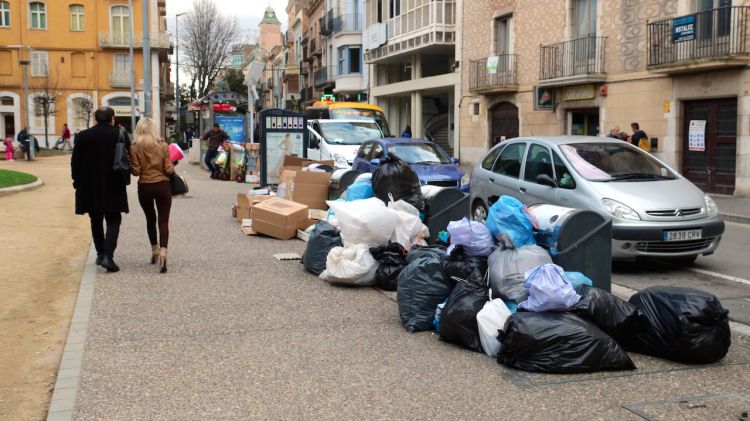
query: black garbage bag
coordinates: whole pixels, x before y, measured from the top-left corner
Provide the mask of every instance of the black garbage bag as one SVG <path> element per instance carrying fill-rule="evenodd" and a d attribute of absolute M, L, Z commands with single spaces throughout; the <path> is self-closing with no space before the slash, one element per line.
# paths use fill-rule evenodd
<path fill-rule="evenodd" d="M 500 332 L 499 339 L 502 343 L 497 361 L 510 367 L 527 371 L 566 374 L 613 370 L 634 370 L 635 365 L 620 345 L 592 323 L 568 312 L 519 312 L 511 316 L 504 333 Z"/>
<path fill-rule="evenodd" d="M 490 255 L 488 260 L 489 274 L 489 280 L 493 298 L 501 298 L 508 301 L 513 301 L 518 304 L 528 299 L 528 288 L 524 287 L 524 277 L 526 272 L 537 267 L 553 263 L 549 253 L 544 249 L 535 245 L 522 247 L 518 249 L 502 245 Z"/>
<path fill-rule="evenodd" d="M 576 288 L 576 292 L 581 296 L 580 301 L 568 310 L 585 319 L 590 321 L 620 344 L 627 349 L 632 348 L 636 335 L 640 330 L 648 328 L 649 322 L 641 312 L 633 305 L 601 289 L 583 284 Z"/>
<path fill-rule="evenodd" d="M 488 289 L 471 281 L 459 281 L 453 289 L 441 314 L 440 323 L 440 337 L 445 341 L 460 345 L 478 352 L 482 352 L 481 342 L 478 329 L 477 314 L 483 307 L 488 300 Z"/>
<path fill-rule="evenodd" d="M 406 251 L 401 244 L 394 242 L 390 242 L 381 246 L 370 248 L 370 252 L 379 263 L 376 275 L 376 284 L 380 289 L 388 291 L 396 291 L 398 283 L 398 276 L 403 268 L 407 265 L 406 256 Z"/>
<path fill-rule="evenodd" d="M 453 283 L 451 279 L 445 276 L 442 270 L 442 258 L 438 253 L 429 251 L 421 251 L 418 257 L 408 256 L 409 263 L 401 272 L 398 277 L 397 296 L 400 318 L 404 326 L 409 333 L 434 329 L 433 322 L 436 306 L 444 301 L 452 291 Z"/>
<path fill-rule="evenodd" d="M 339 231 L 327 222 L 323 221 L 319 221 L 315 226 L 311 234 L 302 258 L 302 262 L 306 270 L 314 275 L 319 276 L 326 268 L 327 257 L 331 249 L 342 246 L 342 242 Z"/>
<path fill-rule="evenodd" d="M 390 200 L 390 195 L 392 195 L 394 201 L 403 200 L 421 211 L 425 210 L 425 202 L 421 190 L 419 178 L 409 165 L 396 156 L 392 154 L 381 161 L 380 165 L 374 171 L 372 177 L 372 185 L 375 196 L 387 204 Z"/>
<path fill-rule="evenodd" d="M 462 245 L 457 245 L 443 262 L 443 270 L 447 277 L 455 277 L 466 280 L 470 279 L 476 283 L 481 284 L 487 269 L 487 257 L 481 256 L 471 256 L 466 254 Z M 476 279 L 478 275 L 479 279 Z"/>
<path fill-rule="evenodd" d="M 407 264 L 426 255 L 432 255 L 438 258 L 442 262 L 447 256 L 447 247 L 440 245 L 435 245 L 427 246 L 413 245 L 409 250 L 407 256 Z"/>
<path fill-rule="evenodd" d="M 649 327 L 638 332 L 633 350 L 639 352 L 679 362 L 700 364 L 716 362 L 726 355 L 731 344 L 731 335 L 727 310 L 723 308 L 718 298 L 712 294 L 692 288 L 682 287 L 656 286 L 645 289 L 632 296 L 628 301 L 644 314 L 650 323 Z"/>

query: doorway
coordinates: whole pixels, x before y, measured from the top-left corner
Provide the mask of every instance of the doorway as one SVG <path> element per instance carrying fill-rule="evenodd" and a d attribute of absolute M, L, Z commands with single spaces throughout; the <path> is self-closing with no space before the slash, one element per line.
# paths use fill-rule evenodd
<path fill-rule="evenodd" d="M 599 133 L 599 109 L 587 109 L 585 110 L 568 111 L 568 135 L 593 136 L 597 136 Z"/>
<path fill-rule="evenodd" d="M 3 124 L 2 129 L 0 132 L 6 137 L 14 138 L 16 132 L 15 125 L 15 117 L 13 113 L 2 113 L 2 122 Z"/>
<path fill-rule="evenodd" d="M 683 152 L 683 175 L 706 193 L 734 194 L 736 167 L 737 104 L 736 97 L 731 99 L 722 99 L 685 102 L 682 142 Z M 694 121 L 692 142 L 690 142 L 691 127 L 691 121 Z M 703 125 L 705 121 L 705 129 L 701 129 Z"/>
<path fill-rule="evenodd" d="M 492 146 L 505 140 L 517 137 L 519 136 L 519 120 L 518 109 L 514 104 L 507 102 L 502 102 L 497 104 L 490 110 L 491 126 L 491 135 L 490 140 Z"/>

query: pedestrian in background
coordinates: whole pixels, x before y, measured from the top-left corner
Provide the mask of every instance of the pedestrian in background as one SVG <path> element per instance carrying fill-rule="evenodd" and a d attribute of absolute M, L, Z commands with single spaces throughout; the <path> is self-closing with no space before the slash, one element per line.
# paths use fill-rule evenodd
<path fill-rule="evenodd" d="M 130 149 L 130 141 L 127 135 L 115 126 L 115 114 L 113 108 L 103 107 L 95 111 L 94 116 L 96 123 L 94 127 L 80 132 L 77 136 L 71 161 L 72 178 L 75 191 L 75 212 L 80 215 L 89 214 L 93 240 L 97 255 L 96 263 L 110 272 L 116 272 L 120 269 L 113 259 L 116 247 L 123 213 L 129 213 L 126 185 L 116 177 L 113 168 L 116 144 L 120 141 L 126 143 L 126 148 Z M 106 235 L 103 225 L 106 220 Z"/>
<path fill-rule="evenodd" d="M 146 218 L 148 238 L 151 244 L 151 264 L 159 263 L 160 273 L 165 273 L 167 269 L 167 253 L 169 234 L 169 218 L 172 200 L 170 177 L 174 176 L 175 172 L 173 165 L 170 159 L 169 146 L 159 138 L 153 119 L 143 117 L 138 123 L 134 132 L 134 141 L 130 151 L 131 167 L 132 175 L 139 176 L 138 185 L 138 199 Z M 157 221 L 158 223 L 158 239 L 157 236 Z"/>
<path fill-rule="evenodd" d="M 68 150 L 72 150 L 72 146 L 70 141 L 71 137 L 71 133 L 68 127 L 67 123 L 63 125 L 62 143 L 61 150 L 65 150 L 66 144 L 68 148 Z"/>
<path fill-rule="evenodd" d="M 3 141 L 3 143 L 5 147 L 5 160 L 8 161 L 14 161 L 14 156 L 15 148 L 14 148 L 12 139 L 10 137 L 6 137 Z"/>
<path fill-rule="evenodd" d="M 408 124 L 405 129 L 401 135 L 402 138 L 412 138 L 412 131 L 410 126 Z"/>
<path fill-rule="evenodd" d="M 209 140 L 208 150 L 205 155 L 204 162 L 211 173 L 211 178 L 217 178 L 220 172 L 219 168 L 214 165 L 213 160 L 218 154 L 218 148 L 224 145 L 229 138 L 226 132 L 221 129 L 219 124 L 215 123 L 212 128 L 202 136 L 201 140 Z"/>
<path fill-rule="evenodd" d="M 640 129 L 639 123 L 635 122 L 631 124 L 632 131 L 633 129 L 633 134 L 630 139 L 631 144 L 640 148 L 647 152 L 651 152 L 651 147 L 650 142 L 647 135 L 644 131 Z"/>
<path fill-rule="evenodd" d="M 17 135 L 16 139 L 19 143 L 20 150 L 26 155 L 26 160 L 30 160 L 31 158 L 29 144 L 30 146 L 30 136 L 28 132 L 28 127 L 24 127 Z"/>

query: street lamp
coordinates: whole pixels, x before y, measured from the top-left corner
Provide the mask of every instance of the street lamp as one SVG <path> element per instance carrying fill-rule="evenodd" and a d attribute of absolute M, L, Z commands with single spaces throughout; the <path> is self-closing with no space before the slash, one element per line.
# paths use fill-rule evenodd
<path fill-rule="evenodd" d="M 28 90 L 29 86 L 28 73 L 28 67 L 32 62 L 29 60 L 20 60 L 19 63 L 22 67 L 23 75 L 23 84 L 24 108 L 24 120 L 25 126 L 24 126 L 28 134 L 29 122 L 29 99 Z M 35 144 L 34 140 L 30 138 L 29 141 L 29 150 L 28 152 L 30 161 L 34 159 L 35 151 Z"/>
<path fill-rule="evenodd" d="M 180 41 L 179 36 L 179 17 L 186 15 L 187 13 L 183 12 L 176 15 L 175 19 L 176 37 L 176 44 L 175 48 L 176 58 L 176 77 L 175 86 L 176 108 L 177 113 L 176 126 L 176 131 L 177 139 L 181 139 L 182 135 L 181 128 L 181 100 L 180 96 L 179 75 L 179 45 Z M 190 141 L 190 139 L 185 139 L 186 142 Z"/>

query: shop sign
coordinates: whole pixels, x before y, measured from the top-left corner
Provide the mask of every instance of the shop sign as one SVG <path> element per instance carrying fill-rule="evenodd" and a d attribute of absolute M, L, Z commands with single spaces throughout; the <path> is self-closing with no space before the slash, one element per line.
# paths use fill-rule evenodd
<path fill-rule="evenodd" d="M 672 42 L 674 43 L 692 40 L 695 40 L 696 28 L 696 15 L 688 15 L 672 19 Z"/>
<path fill-rule="evenodd" d="M 499 60 L 499 56 L 492 56 L 487 58 L 486 65 L 486 70 L 488 74 L 496 74 Z"/>
<path fill-rule="evenodd" d="M 538 86 L 534 88 L 534 110 L 554 110 L 554 88 L 550 87 L 540 87 Z"/>
<path fill-rule="evenodd" d="M 586 100 L 595 98 L 596 94 L 596 90 L 593 84 L 586 85 L 570 86 L 562 89 L 562 101 L 569 101 Z"/>
<path fill-rule="evenodd" d="M 691 120 L 689 124 L 688 145 L 689 151 L 705 152 L 705 134 L 706 120 Z"/>
<path fill-rule="evenodd" d="M 212 107 L 213 111 L 220 112 L 232 112 L 236 111 L 236 107 L 230 104 L 224 103 L 222 104 L 214 104 Z"/>

